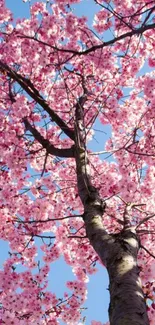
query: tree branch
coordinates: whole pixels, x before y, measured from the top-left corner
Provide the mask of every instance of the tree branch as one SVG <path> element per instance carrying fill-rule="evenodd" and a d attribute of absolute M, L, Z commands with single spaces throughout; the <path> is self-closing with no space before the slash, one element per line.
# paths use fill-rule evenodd
<path fill-rule="evenodd" d="M 77 218 L 82 218 L 82 215 L 72 215 L 70 216 L 63 217 L 57 218 L 51 218 L 43 220 L 36 220 L 24 221 L 20 219 L 16 218 L 18 219 L 15 219 L 15 222 L 17 222 L 21 224 L 29 224 L 44 223 L 54 221 L 54 222 L 57 221 L 67 219 L 74 218 L 79 217 Z"/>
<path fill-rule="evenodd" d="M 3 73 L 6 72 L 8 76 L 18 83 L 27 93 L 30 97 L 34 99 L 49 115 L 51 118 L 61 129 L 68 137 L 74 141 L 74 131 L 68 127 L 66 123 L 51 109 L 45 99 L 40 95 L 38 91 L 34 86 L 30 80 L 22 76 L 0 60 L 0 69 Z"/>
<path fill-rule="evenodd" d="M 110 40 L 98 45 L 95 45 L 83 51 L 79 51 L 68 49 L 58 48 L 57 46 L 53 46 L 43 41 L 37 39 L 33 37 L 24 35 L 18 35 L 19 38 L 24 38 L 31 39 L 39 43 L 49 47 L 56 51 L 65 53 L 69 53 L 73 54 L 72 58 L 73 57 L 78 55 L 79 56 L 88 54 L 98 49 L 101 49 L 108 46 L 113 44 L 128 37 L 131 37 L 135 35 L 141 35 L 146 31 L 155 28 L 155 23 L 153 23 L 148 25 L 142 26 L 138 28 L 123 34 Z"/>
<path fill-rule="evenodd" d="M 154 255 L 151 253 L 150 252 L 147 248 L 140 244 L 140 248 L 144 249 L 149 255 L 155 259 L 155 255 Z"/>
<path fill-rule="evenodd" d="M 44 138 L 38 131 L 38 130 L 31 125 L 26 118 L 24 119 L 23 120 L 24 124 L 26 129 L 30 131 L 36 140 L 42 145 L 45 150 L 46 148 L 47 153 L 56 156 L 68 158 L 70 157 L 74 157 L 74 153 L 73 146 L 71 148 L 61 149 L 57 148 L 49 142 L 49 140 Z"/>
<path fill-rule="evenodd" d="M 140 226 L 142 224 L 146 222 L 150 219 L 154 217 L 155 217 L 155 214 L 153 214 L 149 216 L 144 218 L 140 221 L 136 227 L 137 230 Z"/>

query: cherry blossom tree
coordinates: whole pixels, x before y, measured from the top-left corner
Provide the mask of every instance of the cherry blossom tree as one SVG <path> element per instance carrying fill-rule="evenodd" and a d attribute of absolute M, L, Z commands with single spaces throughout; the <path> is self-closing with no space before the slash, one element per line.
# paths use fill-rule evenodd
<path fill-rule="evenodd" d="M 81 0 L 62 0 L 35 2 L 31 5 L 29 18 L 14 20 L 13 15 L 7 7 L 4 0 L 0 0 L 1 43 L 0 48 L 0 125 L 1 141 L 0 176 L 1 216 L 0 231 L 1 239 L 9 242 L 10 254 L 0 273 L 1 290 L 0 295 L 0 314 L 1 324 L 15 325 L 38 324 L 58 325 L 62 322 L 66 324 L 85 324 L 82 312 L 83 305 L 87 297 L 87 287 L 88 277 L 96 271 L 95 265 L 97 261 L 107 268 L 110 283 L 109 288 L 110 295 L 109 318 L 110 325 L 152 325 L 155 318 L 154 285 L 155 268 L 153 247 L 155 236 L 154 225 L 155 209 L 155 106 L 155 73 L 153 69 L 155 65 L 155 43 L 154 39 L 155 23 L 155 3 L 150 0 L 112 0 L 88 0 L 95 4 L 97 8 L 91 27 L 86 16 L 77 17 L 73 6 L 80 4 Z M 51 266 L 61 255 L 69 266 L 70 264 L 76 280 L 67 282 L 67 289 L 62 300 L 48 289 L 48 274 Z M 94 153 L 89 145 L 97 131 L 93 125 L 96 121 L 103 132 L 108 124 L 112 131 L 104 147 L 101 133 L 101 144 L 103 151 Z M 40 238 L 40 245 L 44 260 L 38 263 L 36 258 L 38 249 L 36 238 Z M 24 271 L 18 272 L 19 265 L 26 267 Z M 99 321 L 92 321 L 92 325 L 104 324 Z"/>

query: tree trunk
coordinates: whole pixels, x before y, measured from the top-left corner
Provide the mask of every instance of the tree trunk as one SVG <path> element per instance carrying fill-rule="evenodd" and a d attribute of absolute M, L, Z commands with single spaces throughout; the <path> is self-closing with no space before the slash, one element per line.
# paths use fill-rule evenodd
<path fill-rule="evenodd" d="M 133 228 L 124 230 L 118 234 L 108 234 L 103 226 L 102 215 L 105 208 L 101 200 L 97 196 L 97 190 L 94 190 L 91 194 L 90 202 L 87 194 L 85 200 L 83 217 L 85 224 L 87 237 L 89 238 L 91 244 L 97 253 L 103 263 L 107 268 L 109 276 L 110 286 L 109 284 L 110 296 L 109 317 L 110 321 L 110 325 L 149 325 L 149 322 L 147 314 L 146 305 L 142 289 L 141 282 L 139 275 L 140 270 L 137 264 L 137 256 L 139 248 L 139 240 Z M 91 192 L 91 186 L 88 191 Z"/>
<path fill-rule="evenodd" d="M 75 152 L 78 192 L 84 207 L 83 219 L 85 223 L 86 232 L 91 244 L 97 253 L 103 263 L 107 268 L 109 274 L 110 284 L 109 288 L 110 292 L 110 302 L 109 313 L 110 325 L 149 325 L 145 302 L 139 275 L 139 269 L 137 263 L 137 256 L 139 248 L 139 241 L 134 227 L 131 227 L 130 223 L 130 203 L 127 207 L 124 214 L 124 224 L 120 233 L 116 234 L 108 234 L 103 225 L 103 219 L 102 219 L 105 209 L 105 203 L 100 197 L 97 189 L 92 185 L 90 168 L 86 148 L 86 139 L 84 121 L 84 110 L 83 106 L 87 98 L 85 89 L 85 93 L 79 100 L 76 106 L 75 118 Z"/>
<path fill-rule="evenodd" d="M 100 219 L 100 217 L 96 210 L 96 215 L 90 217 L 90 214 L 85 214 L 86 233 L 93 247 L 99 256 L 102 262 L 107 268 L 109 276 L 110 286 L 109 284 L 110 296 L 109 317 L 110 321 L 110 325 L 149 325 L 145 301 L 142 289 L 141 282 L 139 275 L 139 268 L 137 264 L 137 257 L 139 246 L 139 241 L 133 228 L 124 230 L 118 234 L 112 235 L 107 234 L 103 227 L 103 223 Z"/>

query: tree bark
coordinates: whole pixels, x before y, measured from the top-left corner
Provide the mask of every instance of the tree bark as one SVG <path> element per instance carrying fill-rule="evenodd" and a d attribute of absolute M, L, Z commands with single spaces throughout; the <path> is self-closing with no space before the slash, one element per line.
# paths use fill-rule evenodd
<path fill-rule="evenodd" d="M 149 325 L 149 321 L 147 315 L 146 306 L 142 289 L 141 282 L 139 275 L 139 268 L 137 264 L 137 257 L 139 245 L 138 239 L 135 233 L 132 229 L 127 229 L 129 230 L 124 231 L 116 236 L 113 244 L 109 250 L 107 260 L 107 268 L 109 275 L 110 284 L 109 288 L 110 292 L 110 302 L 109 311 L 110 325 Z"/>

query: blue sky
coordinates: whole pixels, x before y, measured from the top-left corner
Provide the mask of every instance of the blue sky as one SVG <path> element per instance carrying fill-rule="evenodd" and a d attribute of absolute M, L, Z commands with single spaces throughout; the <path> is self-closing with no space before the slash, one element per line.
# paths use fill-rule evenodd
<path fill-rule="evenodd" d="M 84 0 L 79 4 L 72 5 L 77 15 L 81 16 L 84 15 L 88 17 L 89 21 L 92 20 L 94 13 L 98 11 L 99 10 L 97 5 L 95 5 L 93 1 L 88 0 Z M 11 9 L 11 10 L 14 14 L 14 16 L 15 18 L 20 17 L 28 17 L 29 15 L 29 2 L 25 3 L 24 4 L 22 0 L 16 0 L 14 1 L 10 0 L 6 0 L 6 6 Z M 31 3 L 32 4 L 36 2 L 43 2 L 40 0 L 31 0 L 30 4 Z M 88 5 L 89 3 L 89 7 Z"/>
<path fill-rule="evenodd" d="M 107 289 L 108 287 L 108 276 L 105 268 L 97 263 L 98 272 L 94 275 L 90 277 L 90 281 L 88 285 L 88 298 L 84 306 L 89 309 L 83 312 L 83 316 L 86 316 L 86 321 L 85 325 L 89 325 L 92 319 L 93 320 L 104 322 L 108 320 L 109 293 Z M 49 290 L 55 292 L 59 298 L 62 298 L 64 291 L 66 290 L 65 285 L 66 281 L 71 280 L 75 277 L 73 274 L 70 267 L 64 263 L 62 257 L 61 259 L 52 264 L 51 268 L 49 286 Z M 11 9 L 14 14 L 14 18 L 23 17 L 29 17 L 29 3 L 25 3 L 21 0 L 6 0 L 6 6 Z M 93 1 L 87 0 L 85 0 L 79 5 L 74 6 L 76 14 L 80 16 L 85 14 L 89 19 L 89 23 L 92 19 L 94 14 L 98 9 L 97 6 L 93 4 Z M 105 134 L 97 132 L 96 139 L 91 144 L 91 148 L 95 151 L 103 150 L 105 141 L 109 136 L 110 129 L 108 125 L 105 130 Z M 2 267 L 3 261 L 7 258 L 9 249 L 7 242 L 0 241 L 1 247 L 0 267 Z M 100 129 L 100 124 L 97 122 L 95 126 L 98 129 Z M 38 259 L 41 258 L 41 251 L 38 256 Z M 30 2 L 34 4 L 34 0 Z M 37 240 L 38 246 L 39 244 L 39 240 Z M 17 268 L 17 272 L 21 270 Z M 88 1 L 90 2 L 88 7 Z M 102 141 L 98 141 L 102 138 Z"/>

